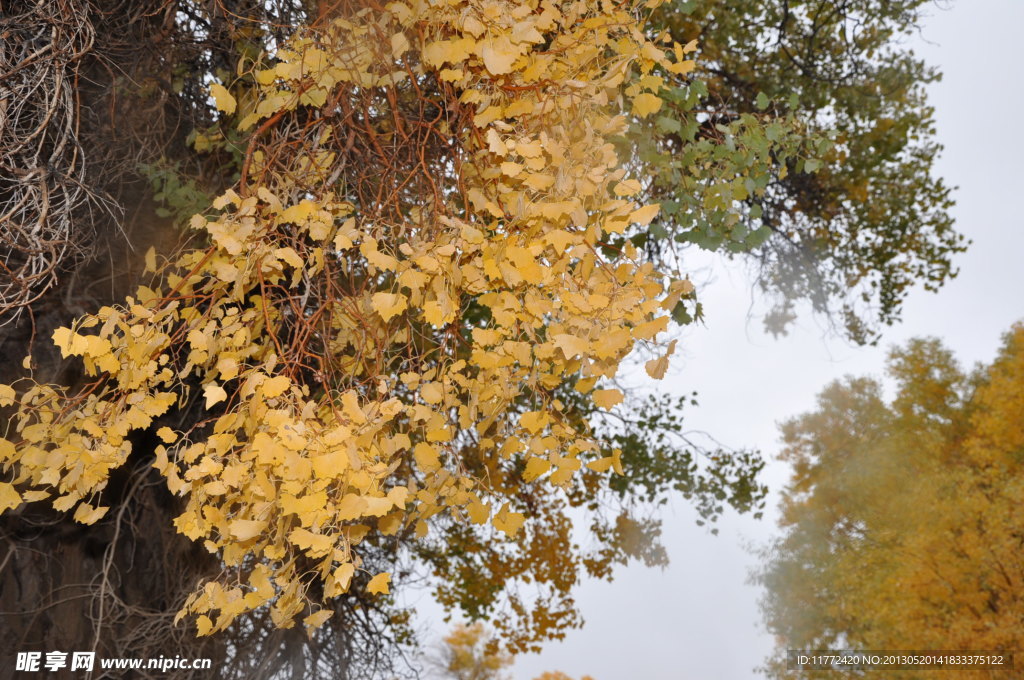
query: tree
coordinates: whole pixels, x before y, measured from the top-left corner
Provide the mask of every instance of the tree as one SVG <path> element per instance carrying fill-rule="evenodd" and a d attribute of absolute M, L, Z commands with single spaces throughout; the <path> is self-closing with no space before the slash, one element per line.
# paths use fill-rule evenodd
<path fill-rule="evenodd" d="M 5 591 L 5 637 L 57 650 L 94 638 L 111 657 L 190 652 L 218 658 L 225 677 L 346 673 L 357 676 L 395 660 L 412 639 L 407 617 L 385 590 L 429 573 L 438 578 L 439 600 L 475 619 L 490 617 L 512 649 L 527 649 L 579 622 L 570 593 L 583 573 L 610 578 L 614 564 L 634 559 L 661 564 L 655 504 L 681 491 L 711 520 L 725 507 L 757 511 L 764 497 L 756 454 L 713 455 L 679 436 L 679 401 L 621 399 L 610 379 L 626 352 L 668 326 L 663 310 L 682 322 L 699 315 L 696 293 L 651 236 L 679 221 L 657 221 L 695 193 L 665 162 L 672 144 L 691 144 L 679 157 L 717 177 L 771 184 L 816 168 L 796 159 L 825 134 L 809 114 L 770 107 L 731 122 L 731 97 L 704 99 L 722 113 L 708 126 L 696 68 L 692 27 L 671 27 L 678 14 L 625 6 L 609 28 L 611 8 L 587 3 L 451 3 L 429 9 L 414 3 L 211 1 L 104 4 L 18 3 L 3 66 L 19 114 L 4 117 L 3 166 L 22 169 L 0 189 L 16 238 L 4 254 L 4 352 L 7 494 L 2 522 L 11 558 Z M 760 241 L 739 235 L 751 200 L 704 200 L 692 203 L 711 239 L 697 245 L 756 250 Z M 735 139 L 714 126 L 743 126 L 759 139 L 757 160 L 731 153 Z M 585 512 L 594 546 L 574 545 L 568 515 Z M 869 249 L 848 266 L 872 275 L 892 262 Z M 109 266 L 86 255 L 96 240 L 125 249 Z M 22 61 L 54 34 L 80 46 Z M 652 346 L 648 373 L 664 376 L 671 350 Z M 183 606 L 208 638 L 168 624 Z M 42 97 L 57 83 L 77 83 L 74 96 Z M 58 211 L 42 197 L 82 189 Z M 812 196 L 807 179 L 785 183 L 797 198 Z M 736 27 L 725 21 L 718 43 L 730 46 Z M 910 245 L 912 254 L 937 243 L 931 234 Z M 655 43 L 665 27 L 685 37 Z M 285 626 L 305 619 L 308 632 Z"/>
<path fill-rule="evenodd" d="M 667 310 L 690 289 L 687 281 L 668 281 L 628 243 L 611 249 L 601 239 L 651 221 L 659 207 L 629 200 L 640 188 L 626 173 L 610 140 L 626 131 L 626 110 L 644 116 L 661 88 L 650 81 L 624 101 L 620 87 L 628 78 L 688 69 L 682 46 L 667 52 L 644 36 L 641 8 L 531 3 L 436 5 L 365 7 L 357 3 L 323 15 L 315 26 L 300 28 L 267 51 L 246 53 L 208 89 L 217 109 L 214 128 L 195 135 L 195 146 L 237 157 L 238 180 L 189 221 L 198 238 L 173 252 L 145 254 L 147 282 L 124 300 L 80 317 L 51 335 L 63 358 L 79 357 L 82 374 L 48 382 L 30 374 L 3 389 L 1 405 L 13 409 L 2 453 L 10 481 L 3 481 L 4 507 L 31 526 L 67 511 L 79 525 L 101 525 L 98 609 L 113 638 L 96 635 L 104 650 L 159 649 L 163 640 L 132 637 L 188 616 L 199 636 L 227 633 L 205 649 L 231 660 L 226 675 L 359 671 L 380 660 L 380 650 L 408 641 L 407 613 L 395 611 L 390 586 L 424 567 L 440 578 L 440 600 L 480 618 L 506 608 L 496 625 L 510 650 L 529 649 L 578 622 L 570 594 L 582 569 L 604 576 L 610 563 L 630 556 L 658 560 L 645 546 L 645 525 L 619 510 L 613 531 L 600 534 L 604 477 L 623 472 L 620 452 L 592 433 L 589 415 L 622 402 L 622 392 L 605 384 L 637 343 L 649 343 L 668 326 Z M 146 494 L 178 532 L 211 554 L 178 577 L 154 611 L 140 613 L 118 601 L 120 536 L 138 537 L 137 494 Z M 568 511 L 573 506 L 592 509 L 600 548 L 586 552 L 570 540 Z M 322 645 L 306 652 L 287 631 L 300 622 Z M 19 634 L 46 641 L 47 629 L 31 622 Z M 344 640 L 320 631 L 337 614 Z M 740 504 L 757 502 L 741 471 Z M 263 646 L 267 655 L 240 661 L 240 650 Z M 714 494 L 731 483 L 722 475 Z"/>
<path fill-rule="evenodd" d="M 513 658 L 500 650 L 500 645 L 481 622 L 470 625 L 457 625 L 448 636 L 444 638 L 444 645 L 438 669 L 453 680 L 506 680 L 509 676 L 502 671 L 512 664 Z"/>
<path fill-rule="evenodd" d="M 457 625 L 443 641 L 442 655 L 437 666 L 443 676 L 458 680 L 504 680 L 510 676 L 502 672 L 514 662 L 511 656 L 500 651 L 500 643 L 492 637 L 484 625 L 479 622 L 471 625 Z M 541 674 L 534 680 L 573 680 L 561 671 L 549 671 Z M 579 680 L 594 680 L 589 676 L 584 676 Z"/>
<path fill-rule="evenodd" d="M 941 148 L 934 139 L 933 111 L 926 101 L 926 86 L 941 76 L 906 47 L 904 39 L 919 30 L 928 0 L 767 0 L 679 0 L 661 5 L 651 23 L 677 41 L 699 40 L 694 79 L 670 84 L 658 116 L 637 123 L 632 135 L 636 155 L 651 167 L 645 172 L 647 196 L 662 203 L 662 211 L 643 238 L 652 251 L 675 263 L 681 244 L 745 255 L 755 268 L 758 286 L 774 304 L 765 318 L 767 329 L 782 334 L 800 299 L 836 320 L 850 339 L 860 343 L 877 341 L 881 328 L 897 320 L 902 299 L 917 282 L 934 291 L 956 274 L 951 259 L 965 248 L 964 238 L 952 227 L 950 190 L 931 171 Z M 690 313 L 680 309 L 676 317 L 684 321 Z"/>
<path fill-rule="evenodd" d="M 794 467 L 794 476 L 782 503 L 784 535 L 766 554 L 767 562 L 758 579 L 767 587 L 763 610 L 770 630 L 777 635 L 782 649 L 1014 650 L 1024 638 L 1021 544 L 1022 529 L 1019 516 L 1021 454 L 1024 438 L 1024 325 L 1011 329 L 995 362 L 971 375 L 965 374 L 936 340 L 918 340 L 892 353 L 889 373 L 898 387 L 895 399 L 886 404 L 879 382 L 861 377 L 834 384 L 821 394 L 818 409 L 784 425 L 785 457 Z M 770 677 L 825 677 L 828 672 L 787 671 L 784 657 L 768 664 Z M 988 671 L 958 671 L 958 677 L 1003 677 Z M 901 671 L 907 677 L 926 677 L 929 672 Z"/>

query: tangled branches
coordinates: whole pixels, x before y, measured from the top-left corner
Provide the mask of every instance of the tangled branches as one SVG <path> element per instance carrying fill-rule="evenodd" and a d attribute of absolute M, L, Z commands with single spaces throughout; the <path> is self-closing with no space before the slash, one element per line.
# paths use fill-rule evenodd
<path fill-rule="evenodd" d="M 77 93 L 81 62 L 94 46 L 95 33 L 87 4 L 79 0 L 47 0 L 0 20 L 0 209 L 0 323 L 10 322 L 21 310 L 44 294 L 56 281 L 58 272 L 88 252 L 93 231 L 91 221 L 75 218 L 97 208 L 112 210 L 112 203 L 88 188 L 86 155 L 79 138 L 79 100 Z"/>

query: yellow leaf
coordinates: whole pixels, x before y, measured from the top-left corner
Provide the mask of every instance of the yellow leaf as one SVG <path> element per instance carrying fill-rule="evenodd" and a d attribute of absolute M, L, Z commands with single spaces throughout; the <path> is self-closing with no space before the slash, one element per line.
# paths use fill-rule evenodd
<path fill-rule="evenodd" d="M 388 293 L 377 293 L 372 296 L 371 301 L 372 306 L 378 313 L 385 322 L 404 311 L 407 307 L 407 299 L 405 295 Z"/>
<path fill-rule="evenodd" d="M 18 450 L 12 442 L 0 436 L 0 462 L 8 461 L 14 458 Z"/>
<path fill-rule="evenodd" d="M 442 385 L 435 382 L 423 384 L 420 390 L 420 394 L 424 401 L 429 404 L 438 404 L 444 399 L 444 391 Z"/>
<path fill-rule="evenodd" d="M 467 511 L 471 521 L 475 524 L 481 525 L 485 523 L 489 517 L 490 511 L 489 505 L 485 504 L 478 500 L 477 500 L 467 506 Z"/>
<path fill-rule="evenodd" d="M 311 459 L 312 468 L 315 476 L 322 479 L 329 479 L 338 477 L 350 468 L 350 460 L 346 451 L 338 450 L 323 455 L 315 456 Z"/>
<path fill-rule="evenodd" d="M 409 494 L 409 489 L 406 487 L 393 487 L 388 491 L 387 498 L 395 507 L 401 508 L 406 504 Z"/>
<path fill-rule="evenodd" d="M 349 218 L 342 226 L 337 233 L 333 242 L 334 246 L 339 250 L 345 250 L 352 247 L 353 243 L 352 239 L 355 234 L 355 218 Z"/>
<path fill-rule="evenodd" d="M 170 428 L 165 426 L 158 429 L 156 434 L 162 441 L 169 444 L 174 442 L 177 438 L 177 434 Z"/>
<path fill-rule="evenodd" d="M 522 427 L 532 434 L 535 434 L 544 428 L 550 420 L 550 416 L 546 413 L 540 411 L 524 412 L 520 417 L 520 423 Z"/>
<path fill-rule="evenodd" d="M 630 179 L 617 183 L 613 190 L 616 196 L 629 196 L 634 195 L 640 192 L 642 187 L 639 181 L 635 179 Z"/>
<path fill-rule="evenodd" d="M 144 257 L 145 267 L 145 271 L 150 272 L 155 272 L 157 267 L 156 260 L 156 254 L 155 247 L 151 246 L 147 251 Z"/>
<path fill-rule="evenodd" d="M 500 331 L 493 329 L 475 328 L 471 331 L 474 342 L 482 346 L 492 346 L 500 342 L 504 336 Z"/>
<path fill-rule="evenodd" d="M 432 325 L 438 327 L 442 326 L 445 321 L 445 316 L 444 311 L 441 306 L 437 301 L 429 301 L 423 307 L 423 316 L 426 321 Z"/>
<path fill-rule="evenodd" d="M 64 512 L 68 510 L 76 503 L 80 500 L 81 496 L 73 493 L 67 495 L 61 496 L 53 501 L 52 505 L 54 509 L 60 512 Z"/>
<path fill-rule="evenodd" d="M 331 597 L 347 592 L 354 574 L 355 567 L 350 561 L 339 566 L 333 573 L 328 581 L 325 595 Z"/>
<path fill-rule="evenodd" d="M 520 174 L 523 168 L 522 164 L 511 162 L 504 162 L 500 164 L 501 172 L 505 175 L 511 177 L 515 177 Z"/>
<path fill-rule="evenodd" d="M 85 340 L 85 351 L 82 353 L 88 357 L 97 358 L 107 354 L 111 351 L 112 347 L 109 341 L 103 338 L 91 335 L 89 336 L 82 336 Z"/>
<path fill-rule="evenodd" d="M 284 262 L 285 262 L 295 269 L 301 269 L 303 266 L 303 261 L 293 248 L 286 247 L 284 248 L 277 248 L 274 252 L 275 257 Z"/>
<path fill-rule="evenodd" d="M 487 130 L 486 139 L 488 143 L 488 150 L 493 153 L 503 156 L 508 153 L 508 149 L 497 130 L 492 127 Z"/>
<path fill-rule="evenodd" d="M 528 249 L 520 247 L 510 247 L 507 251 L 508 257 L 517 272 L 523 279 L 529 283 L 534 284 L 540 283 L 543 277 L 543 270 L 537 263 L 534 257 Z"/>
<path fill-rule="evenodd" d="M 356 519 L 362 516 L 368 505 L 364 497 L 351 493 L 344 495 L 337 505 L 335 513 L 339 520 L 347 520 Z"/>
<path fill-rule="evenodd" d="M 624 397 L 622 392 L 617 389 L 608 389 L 606 390 L 596 390 L 592 393 L 592 397 L 596 405 L 605 409 L 609 409 L 622 402 Z"/>
<path fill-rule="evenodd" d="M 512 70 L 512 64 L 519 55 L 507 36 L 501 35 L 480 41 L 480 53 L 486 67 L 493 75 L 500 75 L 508 73 Z"/>
<path fill-rule="evenodd" d="M 381 517 L 391 510 L 393 504 L 389 498 L 377 496 L 363 496 L 362 499 L 365 506 L 364 515 L 366 516 Z"/>
<path fill-rule="evenodd" d="M 458 64 L 466 59 L 477 42 L 470 38 L 460 38 L 462 39 L 436 41 L 425 46 L 422 51 L 424 63 L 432 67 L 439 67 L 445 63 Z"/>
<path fill-rule="evenodd" d="M 11 386 L 4 384 L 0 384 L 0 407 L 4 407 L 12 405 L 14 403 L 16 396 L 15 390 Z"/>
<path fill-rule="evenodd" d="M 525 515 L 517 512 L 510 512 L 508 503 L 505 503 L 493 520 L 494 527 L 503 532 L 510 538 L 514 537 L 525 521 Z"/>
<path fill-rule="evenodd" d="M 251 539 L 259 535 L 267 525 L 267 521 L 237 519 L 230 522 L 228 526 L 229 533 L 237 540 L 244 541 Z"/>
<path fill-rule="evenodd" d="M 680 75 L 684 75 L 694 70 L 696 66 L 695 62 L 692 60 L 686 60 L 668 64 L 667 69 L 671 72 Z"/>
<path fill-rule="evenodd" d="M 661 316 L 640 324 L 633 328 L 633 337 L 646 340 L 655 337 L 658 333 L 663 332 L 668 328 L 669 316 Z"/>
<path fill-rule="evenodd" d="M 442 82 L 454 82 L 462 80 L 466 73 L 460 69 L 445 68 L 440 71 L 439 77 Z"/>
<path fill-rule="evenodd" d="M 209 339 L 200 329 L 193 329 L 187 334 L 186 339 L 193 348 L 199 351 L 208 351 L 210 348 Z"/>
<path fill-rule="evenodd" d="M 219 372 L 219 380 L 226 381 L 234 379 L 238 374 L 238 363 L 236 359 L 232 357 L 226 357 L 222 356 L 216 363 L 216 367 Z"/>
<path fill-rule="evenodd" d="M 367 420 L 366 415 L 360 406 L 358 396 L 354 391 L 348 390 L 342 394 L 341 398 L 344 414 L 356 424 L 364 424 Z"/>
<path fill-rule="evenodd" d="M 477 38 L 485 32 L 486 28 L 484 24 L 470 14 L 463 20 L 463 30 Z"/>
<path fill-rule="evenodd" d="M 73 332 L 67 328 L 61 327 L 53 331 L 52 338 L 56 346 L 61 350 L 62 358 L 66 358 L 72 355 L 82 355 L 88 350 L 88 344 L 85 337 Z"/>
<path fill-rule="evenodd" d="M 552 340 L 558 348 L 562 350 L 567 359 L 571 359 L 579 355 L 585 355 L 589 348 L 589 341 L 572 335 L 571 334 L 556 334 L 552 336 Z"/>
<path fill-rule="evenodd" d="M 366 258 L 370 264 L 382 270 L 395 271 L 398 266 L 398 260 L 391 256 L 380 252 L 377 247 L 376 239 L 368 238 L 360 246 L 360 251 Z"/>
<path fill-rule="evenodd" d="M 645 225 L 649 224 L 658 214 L 660 210 L 660 204 L 654 203 L 642 207 L 631 212 L 629 216 L 629 221 L 636 224 Z"/>
<path fill-rule="evenodd" d="M 522 141 L 517 142 L 515 148 L 516 152 L 526 158 L 535 158 L 540 156 L 543 152 L 543 146 L 539 140 L 529 141 L 530 142 Z"/>
<path fill-rule="evenodd" d="M 226 391 L 220 386 L 214 383 L 210 383 L 204 387 L 204 395 L 206 402 L 206 408 L 209 409 L 215 404 L 226 399 L 227 395 Z"/>
<path fill-rule="evenodd" d="M 660 110 L 663 101 L 660 98 L 653 94 L 646 92 L 636 96 L 633 100 L 633 104 L 632 109 L 633 113 L 641 117 L 645 117 Z"/>
<path fill-rule="evenodd" d="M 207 615 L 202 615 L 196 618 L 197 634 L 199 636 L 209 635 L 213 627 L 211 619 Z"/>
<path fill-rule="evenodd" d="M 295 528 L 288 535 L 288 540 L 293 544 L 302 549 L 306 550 L 311 557 L 318 557 L 328 554 L 334 545 L 334 540 L 329 536 L 314 533 L 304 528 Z"/>
<path fill-rule="evenodd" d="M 432 472 L 438 470 L 441 466 L 439 455 L 436 448 L 426 443 L 421 442 L 416 444 L 413 453 L 417 466 L 425 472 Z"/>
<path fill-rule="evenodd" d="M 13 485 L 6 482 L 0 482 L 0 513 L 10 509 L 15 508 L 22 503 L 22 498 Z"/>
<path fill-rule="evenodd" d="M 615 472 L 620 475 L 623 475 L 624 473 L 623 467 L 621 461 L 621 457 L 622 453 L 621 449 L 617 448 L 613 450 L 612 459 L 612 466 Z"/>
<path fill-rule="evenodd" d="M 224 495 L 229 491 L 224 481 L 216 480 L 203 485 L 203 490 L 207 495 L 212 496 Z"/>
<path fill-rule="evenodd" d="M 276 398 L 285 392 L 291 385 L 291 381 L 287 376 L 279 375 L 264 381 L 261 385 L 261 389 L 265 397 L 270 398 Z"/>
<path fill-rule="evenodd" d="M 504 108 L 504 114 L 506 118 L 513 118 L 529 114 L 536 110 L 537 110 L 537 104 L 530 100 L 521 99 L 513 102 Z"/>
<path fill-rule="evenodd" d="M 389 536 L 396 534 L 403 524 L 404 512 L 400 511 L 396 511 L 389 514 L 378 521 L 378 529 L 382 535 Z"/>
<path fill-rule="evenodd" d="M 300 497 L 296 497 L 289 494 L 282 496 L 280 502 L 282 512 L 286 514 L 307 515 L 314 513 L 318 510 L 321 510 L 327 506 L 327 498 L 325 490 L 314 493 L 306 493 Z"/>
<path fill-rule="evenodd" d="M 105 515 L 110 508 L 106 506 L 95 507 L 84 503 L 78 506 L 73 516 L 75 520 L 83 524 L 93 524 Z"/>
<path fill-rule="evenodd" d="M 306 627 L 310 629 L 316 629 L 323 625 L 332 615 L 334 612 L 329 609 L 323 609 L 304 618 L 303 622 Z"/>
<path fill-rule="evenodd" d="M 372 594 L 388 594 L 391 578 L 390 574 L 386 572 L 382 572 L 373 577 L 367 584 L 367 591 Z"/>
<path fill-rule="evenodd" d="M 404 53 L 410 49 L 410 44 L 404 33 L 399 32 L 393 35 L 391 39 L 392 55 L 395 59 L 399 59 Z"/>
<path fill-rule="evenodd" d="M 528 482 L 535 480 L 550 470 L 551 462 L 543 458 L 535 457 L 531 457 L 527 463 L 523 475 L 523 479 Z"/>
<path fill-rule="evenodd" d="M 229 115 L 234 113 L 236 109 L 236 101 L 234 96 L 223 86 L 218 83 L 212 83 L 210 87 L 211 94 L 214 98 L 217 109 Z"/>
<path fill-rule="evenodd" d="M 248 578 L 249 584 L 254 588 L 253 592 L 246 596 L 247 601 L 255 597 L 255 602 L 254 607 L 273 598 L 276 592 L 270 579 L 270 569 L 265 565 L 257 565 Z"/>
<path fill-rule="evenodd" d="M 650 360 L 645 363 L 645 369 L 649 376 L 655 379 L 663 379 L 669 365 L 669 358 L 674 352 L 677 341 L 673 340 L 668 346 L 666 354 L 656 359 Z"/>

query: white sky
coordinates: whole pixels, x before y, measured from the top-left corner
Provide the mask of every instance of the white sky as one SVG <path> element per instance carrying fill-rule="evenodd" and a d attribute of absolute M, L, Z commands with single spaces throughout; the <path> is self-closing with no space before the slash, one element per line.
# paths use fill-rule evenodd
<path fill-rule="evenodd" d="M 1020 29 L 1024 24 L 1024 0 L 967 0 L 932 8 L 916 50 L 946 75 L 929 93 L 937 111 L 938 139 L 947 148 L 936 169 L 956 190 L 958 228 L 974 241 L 970 251 L 959 259 L 961 275 L 936 295 L 915 291 L 904 306 L 903 324 L 887 331 L 879 348 L 856 348 L 830 337 L 810 317 L 802 317 L 788 336 L 777 341 L 763 334 L 759 317 L 749 318 L 749 282 L 739 268 L 716 264 L 717 280 L 703 292 L 708 327 L 688 332 L 680 344 L 684 358 L 665 381 L 680 392 L 699 390 L 700 407 L 689 412 L 688 427 L 709 431 L 732 447 L 758 447 L 770 456 L 778 450 L 777 423 L 814 407 L 816 394 L 829 382 L 846 374 L 882 374 L 887 348 L 914 336 L 933 335 L 942 338 L 965 365 L 992 360 L 1002 335 L 1014 321 L 1024 318 L 1024 230 L 1016 198 L 1024 195 L 1024 140 L 1015 122 L 1024 108 L 1023 80 L 1016 75 Z M 546 670 L 561 670 L 576 679 L 588 673 L 596 680 L 739 680 L 750 677 L 774 645 L 760 623 L 758 588 L 745 583 L 755 558 L 742 546 L 765 543 L 773 534 L 777 495 L 772 495 L 765 521 L 731 515 L 720 521 L 717 538 L 694 524 L 695 513 L 679 498 L 666 513 L 664 538 L 673 563 L 665 572 L 636 567 L 619 571 L 615 583 L 587 582 L 580 587 L 577 600 L 587 623 L 561 643 L 549 643 L 541 654 L 520 657 L 514 668 L 515 680 L 530 680 Z M 789 474 L 783 464 L 772 463 L 765 480 L 778 490 Z"/>

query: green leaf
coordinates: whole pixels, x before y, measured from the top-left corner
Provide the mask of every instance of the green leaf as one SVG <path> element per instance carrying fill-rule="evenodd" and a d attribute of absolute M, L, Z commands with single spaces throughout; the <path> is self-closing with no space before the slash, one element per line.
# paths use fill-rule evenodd
<path fill-rule="evenodd" d="M 656 120 L 656 127 L 660 132 L 673 133 L 678 133 L 682 128 L 682 123 L 678 120 L 672 117 L 663 115 L 658 117 Z"/>

